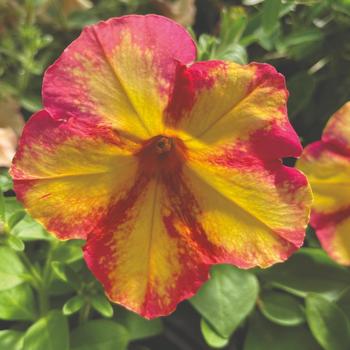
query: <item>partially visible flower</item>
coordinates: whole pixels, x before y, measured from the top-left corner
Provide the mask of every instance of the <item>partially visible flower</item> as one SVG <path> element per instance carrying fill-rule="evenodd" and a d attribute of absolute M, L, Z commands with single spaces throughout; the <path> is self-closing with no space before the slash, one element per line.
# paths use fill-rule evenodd
<path fill-rule="evenodd" d="M 193 25 L 195 20 L 196 12 L 195 0 L 155 0 L 153 1 L 159 9 L 162 15 L 166 16 L 185 26 L 189 26 Z"/>
<path fill-rule="evenodd" d="M 307 146 L 296 166 L 307 175 L 314 194 L 314 199 L 313 208 L 311 216 L 311 225 L 314 228 L 322 246 L 331 257 L 338 262 L 345 265 L 350 265 L 350 102 L 348 102 L 331 117 L 323 132 L 322 139 Z"/>
<path fill-rule="evenodd" d="M 14 98 L 8 97 L 1 97 L 0 100 L 0 167 L 9 167 L 11 164 L 13 156 L 14 156 L 17 144 L 17 139 L 21 132 L 24 125 L 24 121 L 22 116 L 19 110 L 19 106 Z"/>
<path fill-rule="evenodd" d="M 210 266 L 219 263 L 229 263 L 244 268 L 256 266 L 266 267 L 286 259 L 302 245 L 309 216 L 311 194 L 306 178 L 298 170 L 284 166 L 280 159 L 284 157 L 298 157 L 302 150 L 298 137 L 287 119 L 286 102 L 288 95 L 283 77 L 271 65 L 254 63 L 245 66 L 223 61 L 195 62 L 196 48 L 190 36 L 181 26 L 164 17 L 150 15 L 115 18 L 86 28 L 45 73 L 43 85 L 43 110 L 34 115 L 26 125 L 11 171 L 17 196 L 31 214 L 60 239 L 87 238 L 83 254 L 88 266 L 103 284 L 110 299 L 148 318 L 169 314 L 181 300 L 191 297 L 208 278 Z"/>

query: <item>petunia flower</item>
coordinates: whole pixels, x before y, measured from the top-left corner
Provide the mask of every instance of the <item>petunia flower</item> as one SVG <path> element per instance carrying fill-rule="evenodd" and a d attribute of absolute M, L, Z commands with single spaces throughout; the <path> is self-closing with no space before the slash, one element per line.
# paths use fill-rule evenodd
<path fill-rule="evenodd" d="M 183 28 L 171 20 L 155 15 L 139 16 L 133 15 L 109 20 L 86 28 L 45 73 L 42 92 L 44 109 L 33 116 L 26 126 L 11 170 L 18 199 L 23 202 L 29 213 L 60 239 L 86 238 L 84 255 L 87 265 L 104 287 L 110 299 L 148 318 L 169 314 L 181 300 L 191 297 L 208 278 L 211 265 L 221 263 L 233 264 L 242 268 L 257 266 L 266 267 L 286 259 L 303 243 L 305 227 L 308 221 L 311 195 L 306 178 L 298 170 L 284 166 L 280 158 L 299 156 L 302 150 L 299 140 L 286 115 L 287 92 L 284 79 L 271 65 L 254 63 L 243 66 L 231 62 L 215 61 L 194 63 L 196 48 L 191 38 Z"/>
<path fill-rule="evenodd" d="M 314 194 L 314 200 L 311 217 L 311 225 L 314 228 L 322 246 L 325 250 L 333 259 L 342 264 L 350 265 L 350 238 L 349 234 L 350 228 L 350 102 L 348 102 L 331 117 L 323 132 L 322 139 L 307 146 L 297 164 L 298 168 L 302 170 L 307 175 Z"/>

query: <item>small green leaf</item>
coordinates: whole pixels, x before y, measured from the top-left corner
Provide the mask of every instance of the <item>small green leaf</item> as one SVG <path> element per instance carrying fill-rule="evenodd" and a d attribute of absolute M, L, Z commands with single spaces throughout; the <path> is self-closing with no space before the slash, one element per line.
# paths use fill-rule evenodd
<path fill-rule="evenodd" d="M 262 27 L 265 33 L 269 34 L 270 33 L 277 27 L 279 23 L 278 19 L 281 6 L 281 0 L 265 0 L 264 2 L 262 16 Z"/>
<path fill-rule="evenodd" d="M 245 340 L 243 349 L 246 350 L 322 350 L 310 333 L 310 332 L 306 326 L 300 326 L 286 327 L 277 325 L 269 321 L 258 312 L 256 312 L 250 320 L 248 327 L 248 332 Z"/>
<path fill-rule="evenodd" d="M 25 246 L 22 240 L 19 238 L 11 234 L 7 236 L 7 243 L 13 250 L 21 252 L 22 251 L 24 251 L 25 247 Z"/>
<path fill-rule="evenodd" d="M 337 301 L 337 304 L 340 309 L 344 312 L 350 323 L 350 288 L 348 288 L 342 293 Z"/>
<path fill-rule="evenodd" d="M 65 265 L 62 263 L 58 261 L 52 261 L 51 264 L 52 269 L 56 275 L 59 279 L 65 282 L 67 282 L 67 277 L 65 273 Z"/>
<path fill-rule="evenodd" d="M 52 263 L 51 261 L 51 266 L 56 275 L 63 281 L 69 283 L 75 290 L 79 290 L 81 285 L 81 279 L 80 277 L 70 266 L 58 261 L 53 261 Z"/>
<path fill-rule="evenodd" d="M 299 325 L 305 322 L 305 316 L 303 308 L 298 299 L 288 294 L 280 292 L 274 291 L 270 291 L 262 294 L 261 299 L 259 304 L 262 314 L 271 321 L 277 324 L 284 326 L 294 326 Z"/>
<path fill-rule="evenodd" d="M 128 342 L 128 334 L 125 328 L 121 325 L 113 321 L 107 320 L 94 320 L 85 323 L 73 331 L 71 335 L 71 350 L 126 350 Z"/>
<path fill-rule="evenodd" d="M 235 62 L 239 64 L 246 64 L 248 60 L 247 52 L 245 48 L 241 45 L 237 44 L 234 44 L 227 46 L 224 51 L 220 52 L 213 57 L 213 58 L 218 59 L 227 60 Z"/>
<path fill-rule="evenodd" d="M 43 240 L 50 240 L 54 239 L 53 236 L 49 235 L 45 229 L 39 223 L 35 221 L 27 214 L 24 217 L 11 231 L 12 234 L 15 235 L 20 238 L 24 241 Z"/>
<path fill-rule="evenodd" d="M 226 346 L 228 344 L 229 340 L 228 338 L 224 338 L 219 335 L 210 325 L 208 322 L 207 323 L 203 317 L 200 324 L 202 334 L 205 340 L 210 347 L 215 348 L 222 348 Z"/>
<path fill-rule="evenodd" d="M 15 252 L 11 249 L 9 247 L 1 246 L 0 249 L 0 291 L 12 288 L 24 282 L 24 275 L 26 271 L 23 264 Z"/>
<path fill-rule="evenodd" d="M 0 292 L 0 319 L 7 320 L 31 320 L 35 319 L 36 315 L 35 304 L 34 298 L 32 290 L 30 286 L 26 284 L 22 284 L 17 286 L 10 289 L 4 290 Z"/>
<path fill-rule="evenodd" d="M 22 210 L 17 210 L 19 211 L 14 212 L 7 221 L 7 225 L 9 229 L 10 230 L 11 230 L 25 217 L 26 213 Z"/>
<path fill-rule="evenodd" d="M 5 192 L 11 190 L 13 186 L 12 180 L 10 176 L 7 171 L 0 173 L 0 186 L 2 190 L 3 191 Z"/>
<path fill-rule="evenodd" d="M 9 220 L 12 214 L 19 210 L 23 210 L 23 206 L 17 201 L 15 197 L 6 197 L 4 198 L 5 202 L 5 221 Z"/>
<path fill-rule="evenodd" d="M 124 325 L 128 331 L 130 340 L 135 340 L 142 339 L 158 335 L 163 332 L 163 324 L 160 318 L 149 320 L 143 318 L 132 312 L 125 309 L 121 309 L 117 311 L 116 317 L 117 321 Z"/>
<path fill-rule="evenodd" d="M 76 313 L 78 311 L 83 307 L 84 303 L 84 298 L 79 295 L 77 295 L 68 300 L 64 305 L 62 310 L 64 315 L 68 316 L 69 315 Z"/>
<path fill-rule="evenodd" d="M 74 262 L 78 260 L 82 259 L 82 247 L 84 243 L 84 241 L 80 240 L 73 240 L 65 242 L 60 242 L 57 247 L 53 252 L 52 259 L 55 260 L 63 262 L 67 264 Z"/>
<path fill-rule="evenodd" d="M 11 330 L 1 330 L 0 333 L 0 349 L 5 350 L 22 350 L 23 348 L 23 339 L 24 333 L 19 331 Z"/>
<path fill-rule="evenodd" d="M 310 292 L 320 293 L 330 298 L 337 298 L 341 292 L 348 288 L 350 281 L 350 272 L 346 269 L 335 263 L 329 258 L 325 252 L 320 249 L 310 248 L 302 248 L 287 261 L 282 264 L 278 264 L 266 270 L 260 271 L 259 276 L 266 281 L 270 282 L 277 287 L 304 298 Z"/>
<path fill-rule="evenodd" d="M 248 17 L 246 12 L 244 8 L 240 6 L 233 6 L 229 8 L 224 8 L 221 15 L 220 33 L 221 45 L 228 45 L 238 43 L 247 25 Z"/>
<path fill-rule="evenodd" d="M 211 278 L 190 301 L 195 308 L 206 320 L 221 337 L 225 338 L 229 338 L 232 333 L 236 328 L 252 310 L 255 304 L 259 287 L 256 277 L 251 273 L 247 271 L 238 269 L 229 265 L 217 265 L 212 268 L 211 273 Z"/>
<path fill-rule="evenodd" d="M 69 350 L 69 336 L 68 323 L 66 318 L 60 311 L 54 310 L 48 314 L 44 317 L 40 319 L 31 326 L 27 331 L 24 338 L 24 349 L 33 350 Z"/>
<path fill-rule="evenodd" d="M 350 332 L 349 323 L 345 314 L 336 304 L 317 294 L 309 294 L 306 299 L 306 315 L 309 326 L 314 336 L 322 347 L 326 350 L 348 350 L 350 346 Z"/>
<path fill-rule="evenodd" d="M 93 308 L 103 316 L 108 318 L 112 317 L 114 312 L 112 306 L 106 297 L 102 294 L 98 294 L 91 297 L 91 304 Z"/>

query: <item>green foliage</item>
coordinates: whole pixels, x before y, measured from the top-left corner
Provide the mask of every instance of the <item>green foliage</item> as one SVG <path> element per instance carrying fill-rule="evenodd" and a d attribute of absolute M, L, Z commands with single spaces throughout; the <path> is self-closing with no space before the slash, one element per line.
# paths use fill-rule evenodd
<path fill-rule="evenodd" d="M 276 291 L 267 291 L 261 295 L 260 305 L 260 309 L 262 313 L 266 318 L 275 323 L 284 326 L 296 326 L 301 324 L 305 322 L 305 316 L 303 307 L 300 301 L 296 298 L 289 294 L 284 293 Z"/>
<path fill-rule="evenodd" d="M 11 249 L 5 246 L 0 246 L 0 262 L 1 260 L 0 269 L 0 291 L 12 288 L 24 282 L 26 275 L 25 276 L 26 271 L 25 267 L 20 259 L 15 252 Z"/>
<path fill-rule="evenodd" d="M 349 348 L 350 340 L 350 332 L 349 323 L 343 311 L 333 302 L 317 294 L 309 294 L 306 299 L 306 314 L 308 323 L 313 334 L 322 347 L 326 350 L 345 350 Z"/>
<path fill-rule="evenodd" d="M 258 283 L 255 276 L 249 272 L 238 269 L 228 265 L 220 265 L 214 267 L 211 272 L 211 278 L 200 290 L 195 297 L 191 298 L 191 303 L 194 307 L 220 336 L 224 338 L 228 338 L 236 328 L 245 318 L 250 312 L 255 304 L 258 292 Z"/>
<path fill-rule="evenodd" d="M 146 320 L 131 312 L 109 302 L 100 285 L 91 275 L 82 258 L 83 241 L 78 240 L 63 242 L 57 240 L 27 214 L 14 196 L 11 179 L 5 169 L 0 170 L 0 349 L 9 350 L 130 350 L 187 349 L 206 350 L 213 348 L 244 350 L 343 350 L 350 348 L 350 270 L 334 263 L 322 250 L 312 229 L 308 228 L 305 247 L 286 262 L 264 270 L 257 269 L 245 271 L 226 265 L 216 266 L 211 270 L 211 278 L 189 302 L 182 303 L 173 315 L 164 319 Z M 243 64 L 254 61 L 271 63 L 286 76 L 290 97 L 288 106 L 290 119 L 305 144 L 318 139 L 329 116 L 350 98 L 350 6 L 348 0 L 282 0 L 247 0 L 241 1 L 215 0 L 197 0 L 197 17 L 192 32 L 197 42 L 199 60 L 224 59 Z M 78 8 L 66 14 L 62 5 L 66 1 L 48 0 L 1 0 L 0 5 L 0 97 L 10 95 L 17 100 L 26 119 L 41 107 L 40 89 L 44 71 L 79 33 L 82 27 L 108 17 L 134 13 L 160 12 L 154 1 L 136 0 L 127 1 L 95 0 L 89 9 Z"/>
<path fill-rule="evenodd" d="M 299 326 L 285 327 L 277 325 L 264 318 L 257 312 L 256 312 L 250 321 L 247 337 L 245 338 L 244 350 L 297 350 L 321 350 L 320 346 L 316 342 L 306 327 Z"/>
<path fill-rule="evenodd" d="M 53 310 L 45 316 L 41 318 L 32 325 L 27 331 L 24 336 L 24 349 L 39 350 L 69 350 L 69 338 L 68 323 L 66 317 L 62 315 L 60 311 Z"/>
<path fill-rule="evenodd" d="M 80 326 L 72 332 L 71 339 L 71 349 L 74 350 L 125 350 L 128 343 L 128 334 L 125 328 L 119 324 L 113 321 L 103 320 L 93 320 L 95 321 L 90 321 Z"/>
<path fill-rule="evenodd" d="M 0 348 L 3 349 L 19 350 L 23 349 L 23 339 L 24 333 L 19 331 L 9 330 L 4 330 L 0 331 Z"/>
<path fill-rule="evenodd" d="M 33 292 L 31 288 L 28 284 L 21 284 L 14 287 L 4 290 L 0 291 L 0 319 L 5 320 L 34 320 L 36 317 L 36 309 L 34 297 Z"/>

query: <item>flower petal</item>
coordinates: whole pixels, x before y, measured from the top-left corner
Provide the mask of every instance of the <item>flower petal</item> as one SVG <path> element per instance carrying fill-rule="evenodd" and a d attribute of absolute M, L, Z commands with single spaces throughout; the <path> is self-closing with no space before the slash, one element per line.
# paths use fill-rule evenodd
<path fill-rule="evenodd" d="M 165 183 L 163 179 L 150 179 L 141 173 L 131 190 L 111 208 L 105 226 L 97 228 L 88 236 L 87 244 L 84 249 L 86 262 L 97 278 L 102 282 L 109 297 L 112 301 L 119 303 L 147 318 L 152 318 L 168 314 L 173 311 L 180 301 L 193 295 L 204 281 L 208 280 L 208 272 L 210 259 L 202 256 L 201 240 L 193 236 L 197 234 L 196 223 L 191 221 L 191 214 L 186 210 L 189 197 L 185 195 L 187 192 L 178 175 L 168 178 Z"/>
<path fill-rule="evenodd" d="M 186 178 L 201 210 L 197 220 L 202 223 L 203 229 L 210 243 L 222 249 L 216 257 L 217 262 L 226 263 L 232 263 L 243 268 L 248 268 L 256 266 L 265 267 L 284 260 L 293 252 L 303 244 L 306 226 L 308 222 L 312 196 L 306 178 L 298 170 L 284 166 L 279 160 L 262 159 L 241 144 L 226 145 L 221 148 L 202 146 L 195 149 L 190 145 L 188 166 L 184 172 Z"/>
<path fill-rule="evenodd" d="M 177 79 L 172 99 L 167 109 L 166 125 L 170 128 L 181 130 L 191 138 L 199 139 L 204 143 L 212 145 L 217 143 L 230 142 L 239 139 L 252 139 L 256 144 L 255 151 L 259 153 L 261 157 L 273 159 L 291 156 L 299 156 L 302 150 L 298 137 L 288 121 L 286 114 L 286 103 L 288 95 L 285 85 L 284 77 L 268 64 L 253 63 L 245 66 L 221 61 L 209 61 L 194 64 L 188 68 L 184 66 L 178 65 Z"/>
<path fill-rule="evenodd" d="M 85 28 L 79 38 L 74 41 L 63 53 L 60 57 L 45 73 L 43 85 L 43 105 L 54 118 L 72 117 L 93 119 L 97 124 L 110 125 L 122 133 L 143 139 L 159 134 L 163 131 L 162 116 L 163 111 L 168 102 L 174 78 L 176 60 L 184 64 L 191 62 L 195 59 L 196 49 L 190 36 L 181 26 L 166 18 L 154 15 L 141 16 L 131 15 L 110 20 Z M 170 42 L 177 43 L 171 46 Z"/>
<path fill-rule="evenodd" d="M 176 129 L 183 133 L 189 159 L 184 174 L 201 209 L 198 221 L 202 223 L 205 232 L 210 243 L 218 247 L 217 262 L 232 263 L 240 267 L 267 266 L 286 259 L 292 252 L 302 245 L 309 216 L 311 201 L 311 193 L 306 178 L 297 170 L 283 166 L 280 159 L 284 157 L 298 157 L 302 149 L 300 142 L 287 117 L 286 110 L 287 92 L 284 79 L 272 66 L 254 63 L 246 66 L 220 61 L 198 62 L 189 68 L 179 65 L 176 84 L 171 102 L 167 110 L 166 123 L 170 129 Z"/>
<path fill-rule="evenodd" d="M 31 215 L 44 225 L 50 231 L 56 234 L 60 239 L 83 238 L 104 218 L 112 199 L 127 191 L 136 173 L 137 163 L 129 149 L 133 145 L 127 145 L 122 142 L 115 133 L 103 127 L 98 127 L 70 119 L 66 121 L 54 119 L 44 110 L 34 115 L 26 125 L 11 170 L 17 197 L 24 205 Z"/>
<path fill-rule="evenodd" d="M 333 259 L 342 264 L 350 265 L 350 241 L 348 235 L 350 223 L 350 103 L 347 103 L 337 112 L 331 117 L 323 133 L 321 141 L 314 142 L 306 147 L 297 165 L 307 175 L 314 194 L 314 199 L 313 208 L 311 216 L 311 224 L 314 228 L 322 246 Z"/>

